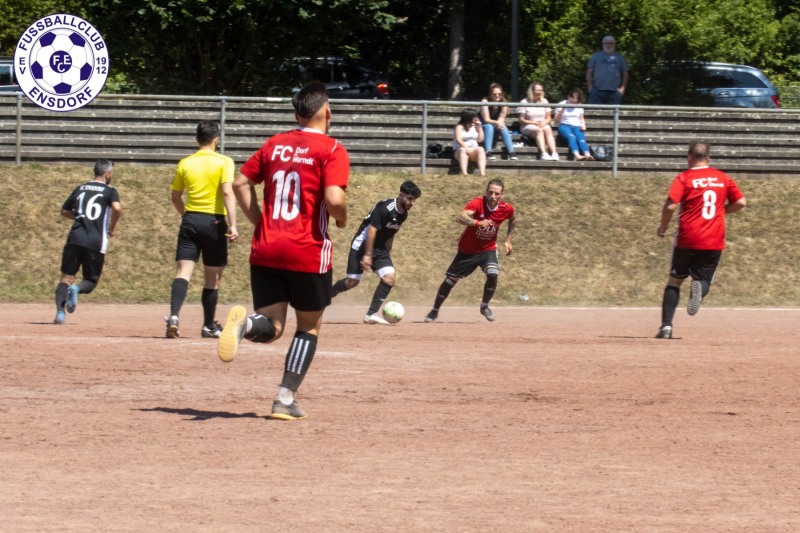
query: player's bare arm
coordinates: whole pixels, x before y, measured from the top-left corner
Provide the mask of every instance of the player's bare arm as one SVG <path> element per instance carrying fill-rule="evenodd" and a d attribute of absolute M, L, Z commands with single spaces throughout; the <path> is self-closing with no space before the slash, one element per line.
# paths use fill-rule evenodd
<path fill-rule="evenodd" d="M 340 186 L 339 185 L 325 187 L 325 196 L 326 206 L 329 213 L 336 221 L 336 226 L 339 228 L 344 228 L 347 224 L 347 206 L 345 189 Z"/>
<path fill-rule="evenodd" d="M 744 197 L 733 203 L 728 203 L 725 207 L 725 213 L 730 214 L 738 212 L 746 206 L 746 200 Z"/>
<path fill-rule="evenodd" d="M 171 190 L 171 201 L 174 207 L 180 216 L 184 216 L 185 206 L 183 196 L 183 191 Z"/>
<path fill-rule="evenodd" d="M 230 242 L 237 241 L 238 235 L 236 213 L 236 200 L 233 188 L 232 183 L 228 182 L 221 183 L 222 195 L 228 218 L 228 230 L 227 237 Z"/>
<path fill-rule="evenodd" d="M 374 244 L 378 229 L 374 226 L 370 225 L 367 230 L 364 246 L 365 251 L 360 262 L 361 268 L 367 270 L 371 268 L 372 264 L 372 252 L 374 248 Z"/>
<path fill-rule="evenodd" d="M 261 210 L 258 202 L 258 198 L 252 182 L 243 174 L 239 173 L 234 181 L 232 188 L 237 201 L 240 207 L 249 221 L 256 227 L 261 219 Z"/>
<path fill-rule="evenodd" d="M 120 202 L 112 202 L 111 209 L 109 227 L 108 233 L 110 237 L 114 237 L 116 234 L 116 227 L 122 213 L 122 206 Z"/>
<path fill-rule="evenodd" d="M 505 244 L 506 251 L 506 255 L 511 255 L 513 248 L 511 240 L 513 234 L 515 230 L 516 221 L 516 217 L 512 216 L 508 221 L 508 229 Z"/>
<path fill-rule="evenodd" d="M 61 215 L 65 218 L 72 220 L 75 220 L 75 215 L 72 210 L 65 209 L 61 209 Z"/>
<path fill-rule="evenodd" d="M 662 209 L 661 225 L 657 229 L 657 236 L 663 238 L 665 235 L 669 224 L 678 206 L 678 204 L 674 202 L 669 198 L 667 198 Z"/>
<path fill-rule="evenodd" d="M 486 227 L 492 225 L 492 221 L 487 219 L 478 221 L 471 217 L 474 215 L 474 210 L 464 209 L 460 214 L 455 217 L 456 222 L 466 226 L 475 226 Z"/>

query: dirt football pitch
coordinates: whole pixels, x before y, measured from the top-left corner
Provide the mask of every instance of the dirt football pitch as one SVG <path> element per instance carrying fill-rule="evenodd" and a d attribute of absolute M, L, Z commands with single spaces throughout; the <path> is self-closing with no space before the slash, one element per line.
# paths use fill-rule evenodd
<path fill-rule="evenodd" d="M 660 321 L 660 309 L 495 307 L 497 322 L 489 323 L 473 308 L 444 307 L 437 323 L 423 324 L 424 307 L 407 308 L 405 321 L 392 327 L 362 325 L 363 308 L 335 305 L 328 310 L 314 363 L 297 399 L 310 416 L 301 422 L 267 420 L 294 323 L 288 324 L 287 335 L 272 345 L 243 344 L 234 362 L 223 364 L 216 356 L 216 341 L 200 337 L 201 308 L 187 305 L 182 315 L 181 339 L 163 339 L 165 306 L 94 304 L 86 297 L 64 326 L 54 326 L 52 304 L 1 304 L 0 448 L 0 531 L 378 531 L 515 532 L 532 531 L 787 532 L 800 530 L 800 333 L 800 310 L 704 308 L 693 319 L 679 308 L 673 341 L 653 339 Z M 222 320 L 229 306 L 219 306 Z"/>

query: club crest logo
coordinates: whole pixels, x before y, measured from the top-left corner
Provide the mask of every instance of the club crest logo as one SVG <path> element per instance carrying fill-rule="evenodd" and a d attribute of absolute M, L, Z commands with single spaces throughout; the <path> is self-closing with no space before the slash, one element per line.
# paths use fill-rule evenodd
<path fill-rule="evenodd" d="M 33 103 L 50 111 L 63 112 L 72 111 L 88 104 L 102 91 L 109 73 L 108 49 L 100 33 L 88 22 L 77 16 L 66 14 L 53 14 L 37 20 L 24 31 L 18 42 L 14 57 L 14 69 L 20 88 Z"/>

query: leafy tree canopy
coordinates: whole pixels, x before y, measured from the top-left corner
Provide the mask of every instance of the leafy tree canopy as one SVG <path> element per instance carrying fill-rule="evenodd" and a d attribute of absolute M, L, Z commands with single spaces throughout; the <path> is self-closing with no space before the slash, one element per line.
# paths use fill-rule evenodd
<path fill-rule="evenodd" d="M 90 3 L 68 0 L 0 0 L 0 54 L 11 55 L 22 31 L 37 18 L 55 12 L 70 12 L 90 20 L 103 34 L 109 47 L 112 70 L 108 90 L 161 94 L 286 94 L 287 79 L 280 67 L 295 58 L 343 55 L 362 59 L 388 77 L 394 98 L 443 98 L 447 92 L 451 2 L 439 0 L 97 0 Z M 800 8 L 795 0 L 661 0 L 655 3 L 638 0 L 518 0 L 520 96 L 532 80 L 543 82 L 551 100 L 560 99 L 568 87 L 585 87 L 585 65 L 590 54 L 599 49 L 602 36 L 612 33 L 631 68 L 631 79 L 625 103 L 662 103 L 686 89 L 658 80 L 659 69 L 664 63 L 703 60 L 749 64 L 763 69 L 777 85 L 799 81 L 800 73 Z M 499 82 L 511 89 L 511 0 L 464 0 L 463 99 L 476 100 L 484 96 L 490 83 Z"/>

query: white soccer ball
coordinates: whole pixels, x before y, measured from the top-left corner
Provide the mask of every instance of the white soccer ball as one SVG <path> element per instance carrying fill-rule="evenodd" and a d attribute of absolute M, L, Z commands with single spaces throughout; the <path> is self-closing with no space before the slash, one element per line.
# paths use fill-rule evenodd
<path fill-rule="evenodd" d="M 30 67 L 35 83 L 48 93 L 61 95 L 74 93 L 81 89 L 88 81 L 92 73 L 94 57 L 91 45 L 85 38 L 78 33 L 65 29 L 54 29 L 42 36 L 34 45 L 30 56 L 32 60 Z"/>
<path fill-rule="evenodd" d="M 382 312 L 383 316 L 386 321 L 393 324 L 399 322 L 403 319 L 404 315 L 404 307 L 399 302 L 393 301 L 385 303 Z"/>

